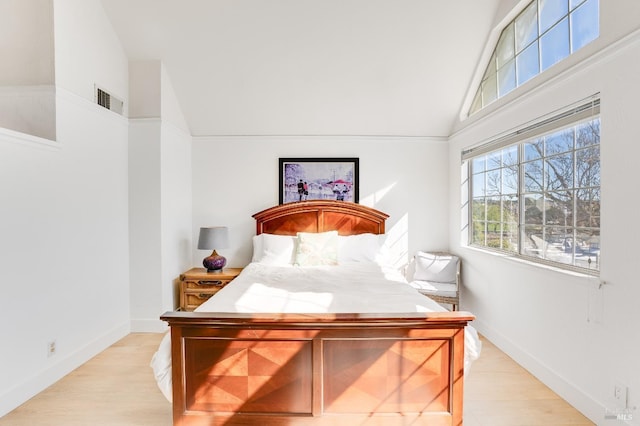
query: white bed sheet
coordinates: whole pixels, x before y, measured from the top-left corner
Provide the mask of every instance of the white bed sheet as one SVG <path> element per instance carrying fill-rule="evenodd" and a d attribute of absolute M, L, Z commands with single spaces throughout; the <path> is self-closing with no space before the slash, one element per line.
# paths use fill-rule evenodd
<path fill-rule="evenodd" d="M 395 270 L 372 263 L 353 263 L 336 266 L 313 266 L 305 267 L 264 265 L 259 263 L 250 263 L 232 283 L 221 290 L 196 310 L 205 312 L 262 313 L 268 312 L 299 313 L 380 313 L 424 312 L 443 309 L 429 299 L 421 295 L 406 283 L 403 276 Z"/>
<path fill-rule="evenodd" d="M 256 263 L 250 263 L 237 278 L 196 309 L 200 312 L 242 313 L 398 313 L 447 311 L 443 307 L 418 292 L 408 284 L 402 275 L 394 269 L 384 267 L 374 263 L 353 263 L 336 266 L 297 267 L 293 266 L 273 266 Z M 151 362 L 158 385 L 167 399 L 171 401 L 171 372 L 170 337 L 167 332 Z M 480 353 L 481 344 L 476 331 L 471 325 L 465 328 L 465 373 Z"/>

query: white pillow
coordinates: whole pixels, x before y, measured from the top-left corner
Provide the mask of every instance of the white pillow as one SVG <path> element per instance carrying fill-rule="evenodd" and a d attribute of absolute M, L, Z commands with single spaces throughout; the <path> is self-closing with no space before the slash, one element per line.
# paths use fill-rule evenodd
<path fill-rule="evenodd" d="M 379 249 L 376 255 L 376 263 L 383 265 L 391 265 L 392 259 L 391 252 L 391 248 L 388 242 L 388 234 L 377 234 L 378 240 L 378 247 Z"/>
<path fill-rule="evenodd" d="M 457 278 L 457 265 L 458 257 L 453 255 L 447 255 L 430 253 L 418 251 L 415 257 L 415 271 L 413 279 L 419 281 L 426 281 L 440 283 L 455 283 Z"/>
<path fill-rule="evenodd" d="M 252 261 L 264 264 L 273 265 L 291 265 L 294 261 L 297 237 L 293 236 L 269 234 L 264 233 L 253 237 L 253 245 L 254 251 Z"/>
<path fill-rule="evenodd" d="M 377 234 L 365 233 L 363 234 L 344 236 L 338 236 L 338 260 L 339 264 L 353 262 L 377 262 L 381 249 L 380 238 Z"/>
<path fill-rule="evenodd" d="M 253 247 L 252 262 L 259 262 L 262 258 L 264 256 L 263 247 L 263 235 L 265 234 L 260 234 L 252 237 Z"/>
<path fill-rule="evenodd" d="M 315 233 L 300 232 L 297 234 L 298 240 L 294 264 L 300 266 L 338 265 L 338 235 L 337 231 L 327 231 L 329 232 Z"/>

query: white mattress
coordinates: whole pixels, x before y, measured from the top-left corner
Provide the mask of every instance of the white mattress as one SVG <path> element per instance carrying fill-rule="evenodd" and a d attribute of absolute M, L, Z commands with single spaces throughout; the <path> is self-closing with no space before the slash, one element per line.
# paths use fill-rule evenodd
<path fill-rule="evenodd" d="M 258 263 L 250 263 L 237 278 L 195 310 L 201 312 L 242 313 L 398 313 L 446 311 L 443 307 L 421 294 L 407 283 L 402 275 L 395 270 L 372 263 L 354 263 L 332 266 L 297 267 L 293 266 L 271 266 Z M 170 337 L 167 333 L 151 362 L 159 386 L 166 398 L 171 400 L 171 376 Z M 470 325 L 465 328 L 465 372 L 480 354 L 481 344 L 476 331 Z"/>

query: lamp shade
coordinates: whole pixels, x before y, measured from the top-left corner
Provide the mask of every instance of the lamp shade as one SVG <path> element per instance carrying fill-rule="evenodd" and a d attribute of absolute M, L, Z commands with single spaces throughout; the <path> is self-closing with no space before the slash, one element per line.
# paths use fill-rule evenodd
<path fill-rule="evenodd" d="M 200 230 L 198 242 L 198 249 L 210 250 L 227 248 L 229 244 L 228 239 L 228 227 L 201 227 Z"/>
<path fill-rule="evenodd" d="M 202 227 L 200 230 L 198 244 L 198 249 L 213 250 L 210 256 L 203 259 L 203 265 L 207 270 L 209 272 L 221 272 L 226 263 L 226 258 L 217 254 L 216 249 L 227 248 L 228 246 L 228 227 Z"/>

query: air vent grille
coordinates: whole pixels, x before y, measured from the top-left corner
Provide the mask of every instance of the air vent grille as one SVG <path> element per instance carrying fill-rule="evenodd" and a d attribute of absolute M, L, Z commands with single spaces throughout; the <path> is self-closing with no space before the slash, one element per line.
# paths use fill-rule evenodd
<path fill-rule="evenodd" d="M 121 115 L 123 114 L 123 101 L 113 96 L 106 91 L 96 86 L 96 103 L 101 106 L 112 111 L 117 113 Z"/>

